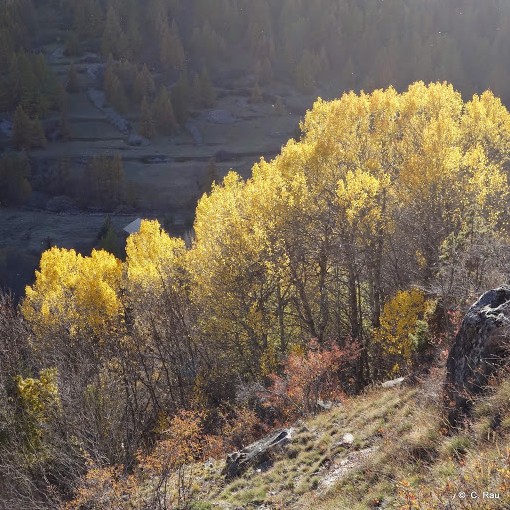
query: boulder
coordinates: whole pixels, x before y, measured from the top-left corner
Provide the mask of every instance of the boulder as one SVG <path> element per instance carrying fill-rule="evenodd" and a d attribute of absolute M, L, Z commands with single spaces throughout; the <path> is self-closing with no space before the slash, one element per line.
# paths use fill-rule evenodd
<path fill-rule="evenodd" d="M 222 472 L 226 480 L 230 480 L 240 475 L 250 467 L 258 467 L 269 461 L 272 455 L 276 452 L 280 451 L 292 441 L 292 429 L 282 429 L 248 446 L 240 451 L 232 453 L 227 455 L 226 464 Z"/>
<path fill-rule="evenodd" d="M 149 140 L 141 135 L 133 133 L 131 133 L 126 140 L 127 145 L 131 146 L 140 147 L 144 147 L 150 145 L 150 140 Z"/>
<path fill-rule="evenodd" d="M 342 439 L 336 444 L 339 446 L 348 447 L 352 446 L 354 442 L 354 438 L 353 434 L 349 433 L 345 433 L 342 437 Z"/>
<path fill-rule="evenodd" d="M 475 396 L 483 391 L 489 379 L 503 364 L 508 352 L 508 337 L 510 321 L 510 286 L 503 286 L 487 292 L 480 297 L 477 302 L 470 307 L 463 321 L 447 360 L 447 371 L 445 389 L 445 402 L 448 414 L 448 420 L 451 426 L 457 426 L 469 413 L 473 404 Z"/>
<path fill-rule="evenodd" d="M 386 388 L 391 388 L 398 387 L 402 385 L 405 379 L 404 377 L 401 377 L 399 378 L 383 382 L 382 384 L 381 382 L 381 387 Z"/>

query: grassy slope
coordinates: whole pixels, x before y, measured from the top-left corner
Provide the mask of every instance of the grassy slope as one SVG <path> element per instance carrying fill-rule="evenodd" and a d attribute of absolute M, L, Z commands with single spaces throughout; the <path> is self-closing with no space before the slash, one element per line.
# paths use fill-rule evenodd
<path fill-rule="evenodd" d="M 421 509 L 462 508 L 483 509 L 510 508 L 510 380 L 503 382 L 477 405 L 472 425 L 454 435 L 446 435 L 440 407 L 442 373 L 417 386 L 392 389 L 374 389 L 362 396 L 349 400 L 342 406 L 295 427 L 295 439 L 282 458 L 276 458 L 270 468 L 262 472 L 250 471 L 225 486 L 219 473 L 224 463 L 219 462 L 207 467 L 199 466 L 195 486 L 198 508 L 244 509 L 249 508 L 272 509 L 357 510 L 374 508 L 395 509 Z M 343 433 L 352 433 L 356 439 L 351 447 L 339 446 Z M 500 492 L 500 500 L 483 499 L 483 491 Z M 480 498 L 460 500 L 457 494 L 461 491 L 469 495 L 476 490 Z"/>

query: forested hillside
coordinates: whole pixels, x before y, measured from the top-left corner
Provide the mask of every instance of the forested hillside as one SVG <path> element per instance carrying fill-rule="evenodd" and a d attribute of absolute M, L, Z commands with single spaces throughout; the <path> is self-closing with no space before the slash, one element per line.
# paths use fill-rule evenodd
<path fill-rule="evenodd" d="M 505 63 L 510 34 L 510 6 L 503 0 L 476 1 L 402 0 L 369 1 L 231 0 L 152 0 L 146 3 L 132 0 L 40 0 L 1 1 L 0 6 L 0 135 L 0 199 L 2 207 L 27 208 L 33 213 L 2 216 L 2 222 L 11 217 L 16 232 L 31 224 L 30 239 L 15 235 L 0 244 L 0 285 L 21 294 L 45 246 L 55 244 L 75 247 L 85 254 L 96 245 L 97 223 L 84 215 L 71 222 L 80 242 L 55 227 L 59 222 L 46 214 L 112 213 L 132 216 L 114 222 L 116 229 L 139 216 L 159 217 L 168 229 L 190 230 L 198 198 L 233 167 L 247 178 L 258 156 L 274 156 L 286 140 L 297 135 L 299 120 L 317 97 L 336 98 L 344 91 L 372 90 L 390 85 L 403 92 L 412 81 L 449 81 L 467 99 L 490 88 L 505 103 L 509 100 L 510 76 Z M 34 226 L 47 223 L 46 233 L 37 234 Z"/>
<path fill-rule="evenodd" d="M 304 2 L 299 0 L 249 2 L 244 0 L 191 0 L 183 3 L 178 0 L 152 0 L 142 3 L 131 0 L 58 0 L 33 3 L 29 0 L 6 2 L 2 9 L 2 62 L 8 67 L 13 51 L 32 48 L 32 44 L 43 44 L 64 30 L 67 54 L 79 55 L 88 50 L 100 49 L 104 56 L 127 61 L 166 73 L 199 70 L 205 65 L 218 77 L 230 70 L 256 73 L 261 82 L 284 78 L 294 80 L 297 86 L 308 88 L 330 81 L 338 90 L 361 87 L 367 89 L 393 84 L 401 89 L 416 79 L 451 81 L 467 95 L 490 88 L 505 99 L 508 95 L 508 70 L 497 63 L 505 61 L 505 51 L 510 35 L 509 22 L 510 8 L 504 0 L 453 0 L 446 2 L 435 0 L 386 0 L 382 2 L 358 2 L 346 0 Z"/>
<path fill-rule="evenodd" d="M 508 353 L 504 343 L 486 376 L 490 397 L 478 397 L 463 420 L 449 420 L 443 389 L 448 354 L 467 308 L 481 293 L 509 281 L 510 117 L 510 68 L 505 64 L 510 43 L 510 3 L 502 0 L 255 0 L 10 0 L 0 1 L 0 497 L 0 510 L 278 509 L 319 508 L 436 509 L 469 483 L 479 491 L 492 480 L 500 493 L 510 490 L 507 379 L 495 370 Z M 247 458 L 243 448 L 273 431 L 295 437 L 291 446 L 234 476 L 227 464 Z M 144 217 L 130 236 L 122 227 Z M 498 327 L 507 319 L 490 311 Z M 411 387 L 393 390 L 403 377 Z M 373 387 L 396 378 L 385 391 Z"/>

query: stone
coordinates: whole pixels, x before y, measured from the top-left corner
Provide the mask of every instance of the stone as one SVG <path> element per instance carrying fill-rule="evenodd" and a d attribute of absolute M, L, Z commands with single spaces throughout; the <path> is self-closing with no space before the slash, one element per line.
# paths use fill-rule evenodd
<path fill-rule="evenodd" d="M 132 133 L 131 133 L 126 140 L 127 145 L 131 146 L 140 147 L 144 147 L 150 145 L 150 141 L 146 138 L 138 134 Z"/>
<path fill-rule="evenodd" d="M 352 446 L 353 442 L 354 442 L 354 438 L 353 434 L 349 433 L 347 433 L 343 435 L 342 438 L 338 444 L 340 446 L 348 447 Z"/>
<path fill-rule="evenodd" d="M 249 467 L 261 467 L 270 460 L 273 454 L 280 451 L 291 442 L 293 429 L 282 429 L 248 446 L 240 451 L 231 453 L 227 455 L 226 464 L 222 472 L 227 481 L 243 474 Z"/>
<path fill-rule="evenodd" d="M 470 308 L 464 318 L 447 360 L 447 371 L 444 396 L 449 422 L 452 427 L 458 426 L 465 417 L 469 416 L 475 397 L 484 390 L 490 378 L 504 363 L 508 353 L 508 337 L 510 322 L 510 286 L 502 286 L 484 293 Z"/>
<path fill-rule="evenodd" d="M 401 386 L 405 379 L 404 377 L 402 377 L 384 382 L 380 385 L 384 388 L 391 388 Z"/>

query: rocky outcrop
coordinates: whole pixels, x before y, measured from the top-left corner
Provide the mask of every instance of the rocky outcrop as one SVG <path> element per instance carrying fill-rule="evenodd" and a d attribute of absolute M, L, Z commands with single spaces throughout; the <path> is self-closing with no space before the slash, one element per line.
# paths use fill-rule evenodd
<path fill-rule="evenodd" d="M 283 429 L 272 434 L 250 445 L 238 452 L 235 452 L 227 455 L 226 464 L 222 472 L 225 476 L 226 480 L 230 480 L 240 475 L 250 467 L 255 467 L 260 466 L 268 462 L 273 454 L 279 451 L 292 441 L 292 429 Z"/>
<path fill-rule="evenodd" d="M 457 426 L 463 418 L 468 415 L 473 403 L 474 397 L 484 389 L 490 377 L 503 363 L 508 353 L 508 343 L 510 328 L 510 286 L 503 286 L 487 292 L 481 296 L 477 302 L 470 307 L 463 321 L 447 360 L 447 371 L 445 391 L 445 401 L 448 412 L 448 419 L 451 426 Z"/>

